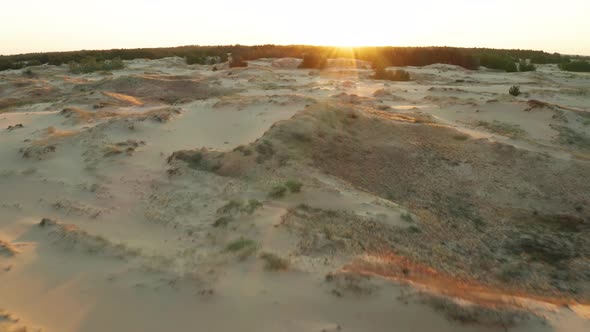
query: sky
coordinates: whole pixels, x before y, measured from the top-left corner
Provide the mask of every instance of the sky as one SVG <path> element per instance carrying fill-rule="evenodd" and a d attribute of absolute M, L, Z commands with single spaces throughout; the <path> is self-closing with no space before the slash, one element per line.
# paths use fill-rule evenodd
<path fill-rule="evenodd" d="M 590 55 L 590 0 L 498 0 L 486 1 L 464 0 L 407 0 L 403 1 L 381 0 L 346 1 L 316 0 L 281 1 L 259 0 L 233 1 L 223 0 L 193 1 L 177 0 L 106 0 L 92 1 L 70 0 L 32 0 L 22 1 L 4 0 L 0 9 L 0 54 L 118 48 L 163 47 L 187 45 L 268 44 L 295 44 L 353 46 L 448 46 L 535 49 L 561 53 Z"/>

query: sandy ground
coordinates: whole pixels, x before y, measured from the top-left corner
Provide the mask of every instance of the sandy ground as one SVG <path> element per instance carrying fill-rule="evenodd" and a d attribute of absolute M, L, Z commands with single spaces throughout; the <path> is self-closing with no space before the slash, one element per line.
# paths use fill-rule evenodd
<path fill-rule="evenodd" d="M 33 76 L 12 70 L 0 74 L 0 331 L 331 331 L 590 331 L 590 84 L 590 75 L 559 72 L 555 66 L 541 66 L 537 72 L 508 74 L 485 70 L 469 71 L 445 64 L 410 69 L 412 82 L 387 82 L 368 79 L 372 72 L 353 60 L 334 59 L 325 71 L 297 70 L 298 59 L 259 59 L 246 68 L 212 71 L 210 66 L 186 65 L 181 58 L 127 61 L 125 70 L 72 76 L 65 67 L 33 66 Z M 288 180 L 302 184 L 301 190 L 278 189 Z M 524 94 L 514 98 L 507 93 L 511 85 L 519 85 Z"/>

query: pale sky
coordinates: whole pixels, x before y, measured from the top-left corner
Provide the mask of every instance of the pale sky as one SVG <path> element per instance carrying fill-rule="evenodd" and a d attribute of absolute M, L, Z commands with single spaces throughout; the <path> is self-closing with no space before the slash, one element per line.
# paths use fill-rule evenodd
<path fill-rule="evenodd" d="M 590 0 L 496 0 L 488 1 L 466 0 L 406 0 L 402 1 L 374 0 L 347 1 L 299 0 L 286 1 L 254 0 L 236 1 L 220 0 L 194 1 L 174 0 L 102 0 L 95 1 L 73 0 L 2 0 L 0 7 L 0 54 L 91 49 L 162 47 L 187 45 L 264 44 L 298 44 L 356 46 L 374 45 L 407 46 L 448 46 L 537 49 L 553 52 L 590 55 Z"/>

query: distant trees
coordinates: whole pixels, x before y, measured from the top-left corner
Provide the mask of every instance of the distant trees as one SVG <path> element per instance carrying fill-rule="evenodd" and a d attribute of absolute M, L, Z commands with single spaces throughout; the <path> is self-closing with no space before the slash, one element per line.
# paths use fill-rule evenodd
<path fill-rule="evenodd" d="M 563 62 L 559 64 L 559 68 L 563 70 L 577 72 L 590 72 L 590 62 L 583 60 L 574 60 L 576 61 Z"/>
<path fill-rule="evenodd" d="M 124 62 L 119 58 L 115 58 L 111 60 L 101 60 L 97 61 L 95 57 L 87 57 L 78 62 L 73 61 L 69 63 L 69 68 L 71 72 L 76 74 L 83 73 L 89 73 L 97 71 L 108 71 L 120 69 L 124 68 Z"/>
<path fill-rule="evenodd" d="M 248 64 L 244 59 L 242 56 L 238 55 L 234 56 L 233 56 L 229 64 L 230 69 L 231 68 L 240 67 L 247 67 L 248 65 Z"/>
<path fill-rule="evenodd" d="M 490 54 L 485 54 L 480 57 L 480 65 L 492 69 L 504 70 L 507 72 L 514 72 L 518 71 L 515 61 L 512 57 L 506 55 Z"/>
<path fill-rule="evenodd" d="M 298 68 L 305 69 L 323 69 L 327 67 L 327 58 L 320 54 L 316 53 L 306 53 L 303 57 L 303 61 L 299 66 Z"/>
<path fill-rule="evenodd" d="M 143 59 L 157 59 L 175 56 L 185 58 L 188 64 L 207 64 L 210 59 L 215 58 L 222 62 L 227 61 L 227 53 L 239 55 L 243 61 L 265 58 L 294 57 L 304 59 L 301 68 L 324 68 L 328 58 L 351 57 L 351 51 L 333 47 L 297 45 L 286 46 L 266 45 L 248 46 L 236 45 L 226 46 L 187 46 L 168 48 L 122 49 L 88 51 L 37 53 L 4 56 L 0 56 L 0 70 L 19 69 L 29 66 L 43 64 L 58 65 L 67 64 L 72 62 L 81 63 L 88 58 L 93 58 L 100 63 L 118 58 L 122 60 Z M 479 65 L 511 72 L 518 71 L 517 59 L 530 59 L 530 64 L 551 63 L 565 63 L 559 67 L 565 70 L 585 71 L 588 65 L 586 61 L 569 61 L 574 56 L 562 56 L 556 52 L 552 54 L 540 51 L 526 50 L 509 50 L 474 48 L 435 47 L 361 47 L 352 49 L 352 56 L 357 59 L 372 62 L 380 62 L 387 66 L 424 66 L 437 63 L 455 65 L 470 69 L 478 69 Z"/>

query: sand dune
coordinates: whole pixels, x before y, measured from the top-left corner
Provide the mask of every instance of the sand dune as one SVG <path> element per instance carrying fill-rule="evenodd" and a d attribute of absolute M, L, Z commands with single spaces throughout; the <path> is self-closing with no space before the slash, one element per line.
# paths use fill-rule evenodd
<path fill-rule="evenodd" d="M 551 65 L 540 65 L 536 72 L 508 74 L 489 70 L 471 71 L 447 64 L 408 68 L 412 82 L 372 81 L 368 64 L 350 59 L 332 59 L 326 71 L 296 69 L 301 59 L 259 59 L 240 69 L 185 64 L 181 58 L 125 61 L 125 70 L 72 76 L 65 67 L 35 66 L 31 77 L 15 70 L 0 73 L 0 278 L 0 331 L 161 331 L 166 330 L 257 331 L 588 331 L 590 300 L 590 185 L 585 180 L 590 172 L 590 75 L 561 72 Z M 520 85 L 523 95 L 514 98 L 507 93 L 511 85 Z"/>

